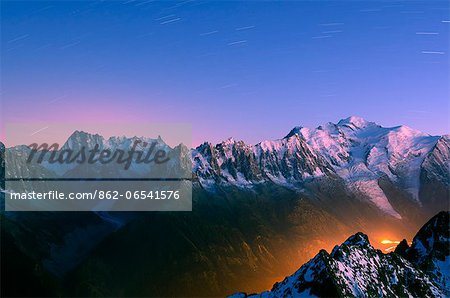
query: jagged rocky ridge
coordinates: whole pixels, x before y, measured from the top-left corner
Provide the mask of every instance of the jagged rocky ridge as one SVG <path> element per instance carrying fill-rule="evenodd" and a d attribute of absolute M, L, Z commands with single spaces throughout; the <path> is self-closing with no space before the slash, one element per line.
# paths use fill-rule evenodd
<path fill-rule="evenodd" d="M 340 183 L 346 192 L 361 199 L 374 206 L 384 213 L 399 219 L 412 207 L 426 210 L 426 214 L 430 215 L 448 207 L 443 197 L 449 198 L 450 174 L 449 168 L 450 156 L 450 136 L 432 136 L 404 126 L 386 128 L 358 117 L 353 116 L 335 123 L 328 123 L 313 129 L 302 127 L 295 127 L 285 137 L 278 140 L 261 142 L 255 145 L 249 145 L 231 138 L 216 145 L 205 143 L 190 151 L 183 145 L 173 148 L 174 156 L 186 155 L 186 159 L 192 159 L 192 172 L 198 186 L 208 191 L 214 191 L 219 186 L 231 186 L 241 188 L 247 188 L 264 183 L 274 184 L 304 192 L 309 188 L 305 186 L 318 181 L 331 181 Z M 116 137 L 105 139 L 101 136 L 75 131 L 61 149 L 69 148 L 74 149 L 81 146 L 89 148 L 96 144 L 100 144 L 100 149 L 128 148 L 133 144 L 134 138 Z M 46 177 L 59 176 L 69 177 L 77 175 L 77 169 L 72 165 L 44 164 L 37 169 L 24 167 L 8 167 L 44 173 Z M 146 172 L 145 165 L 133 164 L 128 174 L 137 177 Z M 7 149 L 6 154 L 16 154 L 28 150 L 24 145 Z M 185 163 L 184 168 L 191 164 L 185 160 L 176 157 L 174 168 L 179 161 Z M 169 149 L 160 137 L 157 141 L 159 147 Z M 393 197 L 392 192 L 399 193 L 403 201 L 397 203 L 399 195 Z M 20 177 L 26 177 L 28 173 L 16 173 Z M 33 173 L 32 177 L 39 177 L 38 173 Z"/>
<path fill-rule="evenodd" d="M 430 209 L 430 214 L 446 208 L 442 201 L 443 196 L 448 197 L 449 176 L 450 144 L 448 136 L 431 136 L 405 126 L 386 128 L 358 117 L 350 117 L 340 121 L 336 124 L 328 123 L 314 129 L 296 127 L 283 138 L 275 141 L 264 141 L 255 145 L 248 145 L 243 142 L 230 139 L 216 145 L 205 143 L 196 148 L 192 153 L 194 174 L 206 189 L 213 188 L 218 184 L 226 184 L 241 187 L 246 187 L 261 183 L 274 183 L 295 189 L 304 190 L 304 185 L 312 181 L 328 179 L 341 180 L 349 192 L 364 198 L 388 215 L 401 219 L 401 211 L 396 209 L 386 190 L 381 187 L 380 180 L 387 182 L 400 191 L 412 204 L 423 205 Z"/>
<path fill-rule="evenodd" d="M 341 297 L 447 297 L 450 293 L 450 263 L 449 212 L 440 212 L 423 226 L 414 238 L 410 248 L 405 240 L 400 243 L 395 252 L 387 254 L 375 249 L 370 243 L 366 235 L 359 233 L 352 236 L 340 246 L 336 246 L 330 254 L 323 249 L 312 259 L 301 267 L 297 272 L 274 285 L 271 291 L 250 295 L 239 293 L 229 296 L 234 298 L 255 297 Z"/>

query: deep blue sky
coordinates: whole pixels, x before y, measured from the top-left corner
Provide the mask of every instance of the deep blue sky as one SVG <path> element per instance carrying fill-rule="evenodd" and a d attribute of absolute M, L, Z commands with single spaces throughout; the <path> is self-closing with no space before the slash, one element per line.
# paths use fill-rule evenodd
<path fill-rule="evenodd" d="M 1 1 L 1 34 L 3 121 L 46 120 L 146 122 L 191 122 L 196 145 L 205 140 L 216 142 L 231 136 L 253 143 L 263 140 L 283 137 L 294 125 L 314 126 L 330 121 L 335 122 L 350 115 L 358 115 L 386 126 L 404 124 L 432 134 L 449 133 L 449 49 L 450 9 L 448 1 L 401 2 L 307 1 L 246 2 L 232 1 L 115 1 L 43 2 Z"/>

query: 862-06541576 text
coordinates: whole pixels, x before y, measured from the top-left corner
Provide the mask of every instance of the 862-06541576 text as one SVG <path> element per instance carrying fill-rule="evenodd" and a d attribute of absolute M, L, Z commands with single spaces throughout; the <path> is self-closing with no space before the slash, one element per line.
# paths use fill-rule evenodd
<path fill-rule="evenodd" d="M 115 190 L 113 191 L 96 190 L 92 192 L 73 192 L 67 193 L 58 191 L 38 192 L 33 191 L 31 192 L 10 192 L 9 195 L 11 200 L 97 200 L 117 200 L 122 199 L 133 200 L 131 199 L 140 200 L 176 200 L 180 199 L 180 192 L 177 190 L 152 190 L 130 191 L 120 192 Z"/>

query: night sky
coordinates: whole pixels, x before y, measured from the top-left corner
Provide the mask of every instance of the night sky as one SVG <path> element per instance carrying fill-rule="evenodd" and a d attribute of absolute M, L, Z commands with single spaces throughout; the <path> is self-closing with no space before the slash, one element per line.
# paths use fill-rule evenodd
<path fill-rule="evenodd" d="M 353 115 L 357 115 L 385 126 L 404 124 L 431 134 L 449 134 L 449 46 L 450 12 L 449 1 L 400 2 L 308 1 L 182 1 L 111 1 L 47 2 L 1 1 L 1 70 L 2 122 L 41 121 L 161 122 L 186 122 L 192 124 L 195 145 L 205 141 L 218 142 L 231 136 L 251 143 L 284 137 L 294 125 L 313 127 Z"/>

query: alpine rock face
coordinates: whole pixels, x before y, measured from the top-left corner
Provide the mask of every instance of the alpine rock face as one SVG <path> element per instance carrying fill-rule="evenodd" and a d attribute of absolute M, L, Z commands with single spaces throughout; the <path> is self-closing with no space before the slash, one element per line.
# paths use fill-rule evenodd
<path fill-rule="evenodd" d="M 439 285 L 446 296 L 450 296 L 450 217 L 448 212 L 441 212 L 428 221 L 419 231 L 414 238 L 410 247 L 408 247 L 405 239 L 402 245 L 397 247 L 396 252 L 401 255 L 419 268 L 424 272 L 438 285 Z"/>
<path fill-rule="evenodd" d="M 371 245 L 366 235 L 359 233 L 352 236 L 340 246 L 336 246 L 329 255 L 324 249 L 292 275 L 286 278 L 281 282 L 274 285 L 271 291 L 261 293 L 248 296 L 244 293 L 238 293 L 231 296 L 235 298 L 252 297 L 359 297 L 448 297 L 449 291 L 449 271 L 450 265 L 449 212 L 441 212 L 424 225 L 417 234 L 409 248 L 404 240 L 393 253 L 384 254 Z"/>
<path fill-rule="evenodd" d="M 449 150 L 450 144 L 448 136 L 432 136 L 404 126 L 386 128 L 358 117 L 350 117 L 339 121 L 337 124 L 328 123 L 314 129 L 295 127 L 284 138 L 273 141 L 264 141 L 255 145 L 248 145 L 243 142 L 230 139 L 216 145 L 205 143 L 194 149 L 192 153 L 194 174 L 205 189 L 220 184 L 241 187 L 263 183 L 272 183 L 285 186 L 293 189 L 304 190 L 305 184 L 324 179 L 340 180 L 348 192 L 364 199 L 388 215 L 398 219 L 402 218 L 401 211 L 392 202 L 398 200 L 389 194 L 389 189 L 395 189 L 405 197 L 410 205 L 430 207 L 429 215 L 445 207 L 442 197 L 449 198 L 448 191 L 450 173 L 448 165 L 450 158 Z"/>

